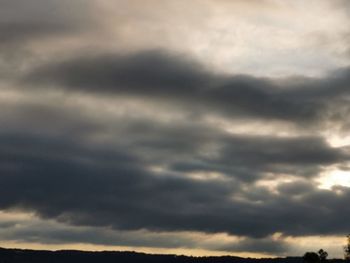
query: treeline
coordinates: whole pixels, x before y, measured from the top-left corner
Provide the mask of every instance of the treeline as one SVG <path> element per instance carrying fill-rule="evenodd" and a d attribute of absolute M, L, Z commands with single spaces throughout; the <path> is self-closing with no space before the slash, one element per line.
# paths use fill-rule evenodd
<path fill-rule="evenodd" d="M 196 257 L 169 255 L 157 255 L 132 252 L 113 252 L 109 251 L 99 252 L 73 251 L 70 250 L 54 251 L 22 250 L 18 249 L 6 249 L 0 248 L 0 263 L 299 263 L 304 260 L 300 257 L 295 257 L 262 259 L 246 258 L 226 256 L 218 257 Z M 344 263 L 344 260 L 326 260 L 330 263 Z"/>
<path fill-rule="evenodd" d="M 328 255 L 328 254 L 325 250 L 321 249 L 316 253 L 317 252 L 306 252 L 302 258 L 304 263 L 326 263 L 326 260 L 327 262 L 330 260 L 327 260 Z M 347 244 L 343 247 L 344 253 L 344 257 L 345 261 L 349 262 L 350 260 L 350 234 L 349 234 L 346 236 L 347 240 Z"/>

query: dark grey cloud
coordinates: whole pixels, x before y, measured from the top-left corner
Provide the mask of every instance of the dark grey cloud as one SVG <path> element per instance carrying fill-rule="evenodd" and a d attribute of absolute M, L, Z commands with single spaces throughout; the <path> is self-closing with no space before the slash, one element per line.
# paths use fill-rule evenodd
<path fill-rule="evenodd" d="M 204 66 L 187 55 L 175 52 L 170 44 L 169 50 L 148 49 L 157 41 L 144 40 L 149 43 L 138 52 L 124 51 L 127 41 L 140 38 L 132 34 L 148 31 L 165 32 L 168 27 L 158 29 L 153 24 L 155 16 L 162 22 L 162 15 L 152 13 L 150 8 L 142 19 L 149 24 L 142 28 L 143 23 L 134 21 L 143 11 L 143 6 L 128 7 L 129 2 L 122 3 L 126 9 L 113 13 L 118 17 L 110 20 L 105 8 L 97 9 L 96 1 L 42 0 L 0 0 L 0 103 L 0 210 L 35 212 L 47 225 L 31 223 L 23 228 L 23 222 L 0 220 L 0 235 L 2 239 L 56 244 L 82 242 L 94 244 L 175 248 L 183 247 L 225 251 L 260 252 L 282 254 L 289 250 L 283 240 L 284 236 L 329 235 L 343 234 L 348 231 L 350 187 L 335 186 L 330 190 L 318 189 L 315 179 L 330 168 L 348 169 L 350 147 L 332 147 L 321 129 L 347 134 L 349 126 L 350 68 L 340 68 L 323 77 L 317 78 L 299 76 L 280 79 L 247 75 L 224 74 Z M 182 234 L 178 231 L 213 233 L 227 233 L 243 238 L 238 242 L 204 243 Z M 242 128 L 233 134 L 208 121 L 207 117 L 227 121 Z M 105 23 L 115 24 L 116 29 L 108 31 L 100 43 L 92 43 L 104 29 Z M 271 133 L 245 131 L 244 125 L 259 122 L 258 129 L 270 128 Z M 103 42 L 120 38 L 120 49 Z M 101 9 L 108 19 L 98 19 Z M 283 136 L 276 130 L 283 126 L 286 131 Z M 276 184 L 267 187 L 262 184 L 274 180 Z M 64 40 L 80 36 L 72 42 Z M 282 237 L 277 239 L 274 233 L 281 233 Z M 174 235 L 174 240 L 163 234 Z M 291 181 L 283 183 L 287 176 Z M 342 7 L 345 2 L 337 1 Z"/>
<path fill-rule="evenodd" d="M 104 128 L 99 122 L 89 119 L 87 115 L 80 110 L 68 106 L 60 107 L 57 105 L 47 105 L 47 103 L 40 101 L 32 102 L 17 102 L 15 103 L 6 101 L 2 101 L 2 110 L 0 114 L 0 128 L 2 132 L 13 133 L 20 131 L 26 130 L 28 134 L 46 135 L 50 134 L 70 137 L 77 136 L 84 139 L 84 135 L 89 136 L 89 134 L 98 133 Z M 71 114 L 73 110 L 75 114 Z"/>
<path fill-rule="evenodd" d="M 0 76 L 2 80 L 17 78 L 21 71 L 33 63 L 39 61 L 47 56 L 49 52 L 43 52 L 42 49 L 52 46 L 52 42 L 45 45 L 44 42 L 53 39 L 62 41 L 66 37 L 77 36 L 96 27 L 97 22 L 92 13 L 92 1 L 71 1 L 47 0 L 49 1 L 39 0 L 26 1 L 22 0 L 0 0 Z"/>
<path fill-rule="evenodd" d="M 155 233 L 144 231 L 117 231 L 111 228 L 97 227 L 74 227 L 51 221 L 36 220 L 32 221 L 24 220 L 13 220 L 4 220 L 0 222 L 0 233 L 3 239 L 10 241 L 21 242 L 33 242 L 49 244 L 86 243 L 100 245 L 123 246 L 144 246 L 158 248 L 200 248 L 214 251 L 237 252 L 255 252 L 284 254 L 288 249 L 286 243 L 282 240 L 277 239 L 275 240 L 269 237 L 263 239 L 247 238 L 239 240 L 220 240 L 219 236 L 210 240 L 206 240 L 207 236 L 196 233 L 185 232 L 179 233 Z"/>
<path fill-rule="evenodd" d="M 289 174 L 294 176 L 311 178 L 317 176 L 326 167 L 330 165 L 344 165 L 349 158 L 347 147 L 332 148 L 321 136 L 305 136 L 283 137 L 228 134 L 201 122 L 183 121 L 175 123 L 163 123 L 156 120 L 151 120 L 116 117 L 107 122 L 91 118 L 81 110 L 66 106 L 64 110 L 56 106 L 41 105 L 37 103 L 12 106 L 5 104 L 0 117 L 2 130 L 10 133 L 25 129 L 28 134 L 49 135 L 76 138 L 85 142 L 96 136 L 112 136 L 112 146 L 120 148 L 127 148 L 128 152 L 138 157 L 150 166 L 160 166 L 171 172 L 185 174 L 191 172 L 219 172 L 228 177 L 241 181 L 252 181 L 264 178 L 266 173 L 275 174 Z M 111 147 L 104 144 L 98 147 Z"/>
<path fill-rule="evenodd" d="M 310 137 L 278 138 L 270 136 L 227 136 L 226 138 L 218 139 L 217 143 L 223 146 L 218 152 L 218 156 L 209 158 L 205 157 L 199 158 L 195 161 L 191 162 L 187 161 L 173 164 L 173 168 L 182 171 L 199 171 L 212 170 L 221 171 L 226 174 L 245 180 L 254 180 L 264 177 L 263 173 L 284 174 L 290 174 L 295 176 L 308 177 L 312 177 L 319 174 L 323 166 L 345 162 L 349 157 L 345 150 L 338 148 L 331 148 L 322 138 Z"/>
<path fill-rule="evenodd" d="M 347 230 L 348 215 L 347 204 L 350 195 L 349 188 L 341 188 L 341 195 L 331 191 L 317 189 L 315 185 L 310 185 L 302 194 L 280 188 L 279 195 L 249 184 L 249 191 L 245 191 L 244 184 L 237 181 L 200 181 L 166 172 L 155 173 L 147 169 L 149 164 L 124 148 L 111 147 L 111 149 L 92 147 L 76 140 L 56 137 L 34 136 L 16 134 L 9 135 L 1 134 L 1 166 L 0 189 L 2 194 L 0 209 L 16 208 L 35 212 L 43 218 L 49 218 L 75 225 L 96 226 L 110 226 L 115 229 L 128 230 L 147 229 L 153 231 L 200 231 L 209 233 L 226 232 L 231 234 L 258 237 L 268 236 L 276 232 L 281 232 L 287 235 L 336 234 Z M 298 198 L 291 198 L 298 193 Z M 344 215 L 339 218 L 339 211 Z"/>
<path fill-rule="evenodd" d="M 35 85 L 52 86 L 73 90 L 103 94 L 125 95 L 153 100 L 164 100 L 184 107 L 188 107 L 195 112 L 215 112 L 231 117 L 291 121 L 300 125 L 309 125 L 321 123 L 329 120 L 344 119 L 348 111 L 348 96 L 349 68 L 342 69 L 328 77 L 320 79 L 304 78 L 277 81 L 266 78 L 257 78 L 246 75 L 229 76 L 217 74 L 205 69 L 200 65 L 179 55 L 170 54 L 163 51 L 150 51 L 137 54 L 127 55 L 115 55 L 111 54 L 90 56 L 83 56 L 60 62 L 44 65 L 33 71 L 23 80 L 27 83 L 31 83 Z"/>
<path fill-rule="evenodd" d="M 290 174 L 291 176 L 312 178 L 318 175 L 326 167 L 330 165 L 344 165 L 349 158 L 348 149 L 331 147 L 321 136 L 305 136 L 283 137 L 228 134 L 205 123 L 184 120 L 176 123 L 163 123 L 156 120 L 149 120 L 137 118 L 119 117 L 107 118 L 108 121 L 99 120 L 90 116 L 82 110 L 71 106 L 59 107 L 59 103 L 50 106 L 43 103 L 18 103 L 14 106 L 10 103 L 4 103 L 2 112 L 0 113 L 1 129 L 8 134 L 15 133 L 25 129 L 27 135 L 59 136 L 88 143 L 92 139 L 96 137 L 108 137 L 107 144 L 96 144 L 96 147 L 105 147 L 109 149 L 111 146 L 121 149 L 128 149 L 128 153 L 136 156 L 150 167 L 155 166 L 162 167 L 167 171 L 181 174 L 194 173 L 219 172 L 228 178 L 244 182 L 252 182 L 265 177 L 268 172 L 272 176 L 280 174 Z"/>
<path fill-rule="evenodd" d="M 296 181 L 279 185 L 277 189 L 281 194 L 286 193 L 289 195 L 293 196 L 302 195 L 308 192 L 311 192 L 313 189 L 312 185 L 309 182 L 302 180 L 298 181 Z"/>
<path fill-rule="evenodd" d="M 221 250 L 228 251 L 236 251 L 257 252 L 267 253 L 278 254 L 284 254 L 287 250 L 288 252 L 288 247 L 286 243 L 284 241 L 280 240 L 274 240 L 270 238 L 260 239 L 249 238 L 238 242 L 238 244 L 226 244 L 220 248 Z"/>
<path fill-rule="evenodd" d="M 59 62 L 55 65 L 45 65 L 32 73 L 28 77 L 28 81 L 39 82 L 43 81 L 47 84 L 56 84 L 93 92 L 106 92 L 111 93 L 116 92 L 136 94 L 147 96 L 152 96 L 171 97 L 177 94 L 182 95 L 188 92 L 191 94 L 201 91 L 202 86 L 207 85 L 211 78 L 206 71 L 203 70 L 201 66 L 193 61 L 184 59 L 180 55 L 170 54 L 165 51 L 159 51 L 155 50 L 131 55 L 115 55 L 111 54 L 91 56 L 83 56 L 66 61 Z"/>
<path fill-rule="evenodd" d="M 41 37 L 48 36 L 56 36 L 61 33 L 78 32 L 84 27 L 86 27 L 89 20 L 87 16 L 90 10 L 91 3 L 88 1 L 83 2 L 79 1 L 74 2 L 63 0 L 64 1 L 51 0 L 47 1 L 39 0 L 28 1 L 20 0 L 0 0 L 0 42 L 2 45 L 8 43 L 16 43 L 20 41 L 34 40 Z"/>
<path fill-rule="evenodd" d="M 63 25 L 53 23 L 41 24 L 44 23 L 39 21 L 37 22 L 32 22 L 31 24 L 27 24 L 25 20 L 23 23 L 15 22 L 9 22 L 5 21 L 0 24 L 0 29 L 1 35 L 0 40 L 3 46 L 6 43 L 14 43 L 18 41 L 30 40 L 34 40 L 37 38 L 45 36 L 52 36 L 58 34 L 56 33 L 64 32 L 66 33 L 70 28 L 63 24 Z"/>
<path fill-rule="evenodd" d="M 271 235 L 278 232 L 288 235 L 341 234 L 347 230 L 348 213 L 346 204 L 350 197 L 349 188 L 339 188 L 338 192 L 318 189 L 314 183 L 307 183 L 305 178 L 312 180 L 329 166 L 340 165 L 346 166 L 349 156 L 347 147 L 331 147 L 322 136 L 288 136 L 229 134 L 201 120 L 185 115 L 179 122 L 163 122 L 157 119 L 142 118 L 142 112 L 136 113 L 137 117 L 109 115 L 98 121 L 99 111 L 92 116 L 78 105 L 58 102 L 47 103 L 43 100 L 39 103 L 43 89 L 25 89 L 35 102 L 10 101 L 4 104 L 0 116 L 2 132 L 0 138 L 0 193 L 0 210 L 16 209 L 34 212 L 44 219 L 53 219 L 75 227 L 80 226 L 91 227 L 92 232 L 67 234 L 54 229 L 46 235 L 35 236 L 33 232 L 24 231 L 17 236 L 21 240 L 33 242 L 39 239 L 54 243 L 79 241 L 85 238 L 96 244 L 145 245 L 157 247 L 157 241 L 146 239 L 120 239 L 103 234 L 98 228 L 110 228 L 114 231 L 146 230 L 158 232 L 196 231 L 210 233 L 225 233 L 248 237 L 244 242 L 222 245 L 207 245 L 209 249 L 225 251 L 259 251 L 269 253 L 281 253 L 287 249 L 284 243 L 270 239 Z M 136 92 L 128 93 L 128 89 L 123 89 L 121 93 L 126 100 L 134 95 L 171 101 L 176 96 L 175 87 L 171 97 L 161 90 L 168 78 L 155 81 L 150 77 L 155 88 L 151 85 L 144 87 L 137 81 Z M 256 185 L 257 180 L 280 179 L 280 174 L 287 174 L 295 178 L 295 183 L 278 185 L 275 192 Z M 197 173 L 204 174 L 208 172 L 222 173 L 222 179 L 195 180 L 190 174 Z M 179 240 L 184 247 L 207 247 L 204 243 L 200 245 L 190 240 Z M 164 243 L 165 247 L 177 247 L 175 242 Z M 196 81 L 185 81 L 189 90 Z M 110 102 L 118 103 L 117 96 L 110 96 Z M 108 140 L 93 140 L 97 136 L 106 136 Z M 195 64 L 187 63 L 186 73 Z M 344 217 L 339 217 L 339 210 L 344 211 Z M 298 90 L 292 86 L 287 92 Z M 151 167 L 162 167 L 157 172 Z M 320 88 L 316 88 L 318 93 L 322 93 Z M 93 89 L 93 95 L 99 93 Z"/>

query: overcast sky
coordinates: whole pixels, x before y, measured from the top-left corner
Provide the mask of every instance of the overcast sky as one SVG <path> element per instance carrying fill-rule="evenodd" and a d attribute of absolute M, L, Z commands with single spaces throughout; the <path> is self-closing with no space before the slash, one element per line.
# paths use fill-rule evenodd
<path fill-rule="evenodd" d="M 0 0 L 0 246 L 49 249 L 109 249 L 197 255 L 287 256 L 302 256 L 306 251 L 327 250 L 331 257 L 341 257 L 350 220 L 350 0 L 146 0 Z"/>

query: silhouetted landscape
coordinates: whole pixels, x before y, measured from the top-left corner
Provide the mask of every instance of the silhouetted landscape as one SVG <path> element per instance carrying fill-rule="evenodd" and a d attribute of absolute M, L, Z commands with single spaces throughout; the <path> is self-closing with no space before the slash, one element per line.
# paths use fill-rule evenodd
<path fill-rule="evenodd" d="M 0 263 L 48 263 L 46 262 L 54 263 L 58 262 L 73 263 L 77 263 L 81 262 L 88 263 L 92 262 L 107 263 L 114 262 L 131 263 L 136 263 L 140 262 L 145 263 L 191 263 L 207 263 L 211 262 L 216 263 L 282 263 L 296 263 L 303 262 L 302 257 L 269 258 L 263 258 L 259 259 L 253 258 L 246 258 L 230 256 L 226 256 L 193 257 L 189 256 L 167 255 L 148 254 L 135 252 L 125 252 L 109 251 L 95 252 L 71 250 L 50 251 L 38 250 L 6 249 L 0 247 Z M 339 263 L 346 262 L 345 260 L 337 259 L 331 259 L 327 262 L 334 263 Z"/>

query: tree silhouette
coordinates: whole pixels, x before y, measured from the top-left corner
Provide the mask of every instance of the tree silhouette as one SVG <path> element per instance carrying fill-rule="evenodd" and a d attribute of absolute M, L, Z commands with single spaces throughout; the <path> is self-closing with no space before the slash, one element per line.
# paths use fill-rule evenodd
<path fill-rule="evenodd" d="M 347 237 L 347 244 L 348 245 L 344 246 L 344 256 L 346 260 L 350 260 L 350 234 L 348 234 Z"/>
<path fill-rule="evenodd" d="M 328 256 L 328 253 L 322 249 L 321 248 L 318 252 L 320 261 L 323 262 L 325 262 Z"/>
<path fill-rule="evenodd" d="M 318 254 L 314 252 L 306 252 L 303 257 L 303 261 L 306 263 L 318 263 L 320 262 L 320 258 Z"/>

